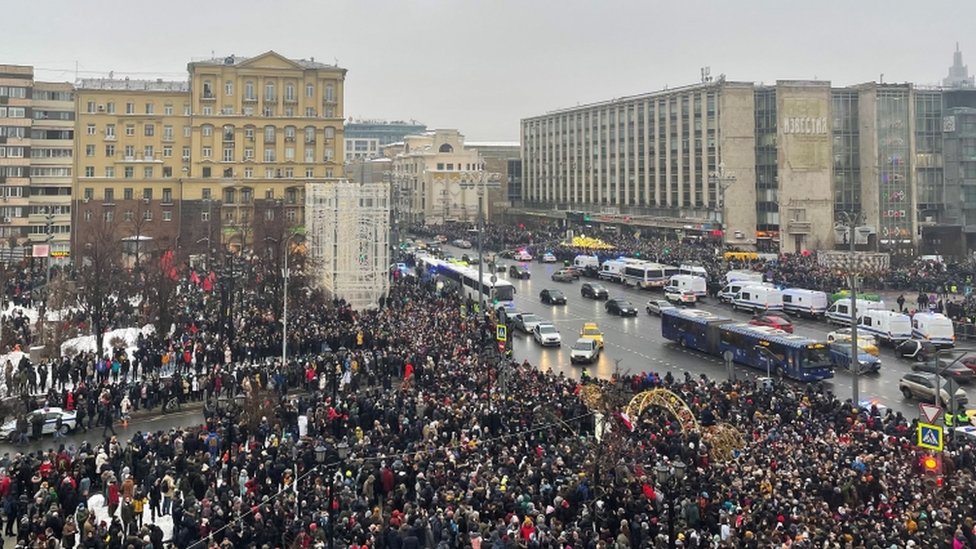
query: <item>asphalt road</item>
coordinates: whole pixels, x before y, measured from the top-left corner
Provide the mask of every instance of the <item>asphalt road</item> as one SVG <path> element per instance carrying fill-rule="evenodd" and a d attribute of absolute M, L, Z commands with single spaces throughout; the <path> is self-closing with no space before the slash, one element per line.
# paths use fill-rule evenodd
<path fill-rule="evenodd" d="M 191 425 L 204 423 L 202 403 L 193 403 L 188 405 L 184 405 L 182 410 L 166 414 L 159 413 L 159 409 L 147 413 L 135 412 L 132 419 L 126 428 L 117 422 L 114 427 L 119 439 L 123 443 L 131 439 L 136 432 L 147 432 L 168 431 L 173 428 L 181 428 Z M 68 435 L 63 441 L 54 439 L 50 434 L 38 440 L 33 440 L 27 445 L 20 446 L 6 442 L 0 443 L 0 455 L 9 453 L 11 456 L 19 452 L 55 449 L 61 444 L 78 446 L 86 440 L 94 445 L 102 441 L 103 428 L 99 425 L 86 433 L 83 429 L 77 429 Z M 110 430 L 107 436 L 111 436 Z"/>
<path fill-rule="evenodd" d="M 604 333 L 605 348 L 598 361 L 585 367 L 590 375 L 609 378 L 618 367 L 621 375 L 655 371 L 662 375 L 669 370 L 678 378 L 687 370 L 694 376 L 704 373 L 711 378 L 726 378 L 729 374 L 720 358 L 681 348 L 661 336 L 660 319 L 645 312 L 645 304 L 650 298 L 663 299 L 662 291 L 641 290 L 611 283 L 604 283 L 612 297 L 620 296 L 630 300 L 640 311 L 637 317 L 620 317 L 606 314 L 603 301 L 581 298 L 579 287 L 586 278 L 570 283 L 552 281 L 549 276 L 563 264 L 543 264 L 533 260 L 524 264 L 531 270 L 532 276 L 529 280 L 508 279 L 507 273 L 497 275 L 511 281 L 517 289 L 516 304 L 519 311 L 532 312 L 544 320 L 551 320 L 560 332 L 563 342 L 560 348 L 543 348 L 527 335 L 516 332 L 513 336 L 513 355 L 519 360 L 527 359 L 540 368 L 553 370 L 578 379 L 584 366 L 571 364 L 569 357 L 570 349 L 584 322 L 597 322 Z M 904 398 L 897 387 L 900 377 L 911 370 L 911 362 L 896 357 L 891 348 L 881 347 L 882 368 L 879 373 L 860 375 L 860 400 L 875 400 L 910 417 L 918 415 L 918 401 Z M 825 341 L 828 332 L 838 328 L 821 321 L 793 318 L 795 333 Z M 841 398 L 851 398 L 853 391 L 853 375 L 839 368 L 832 379 L 823 384 Z M 735 312 L 712 298 L 697 304 L 698 308 L 743 321 L 751 319 L 750 314 Z M 553 306 L 540 303 L 539 292 L 546 288 L 557 288 L 567 295 L 567 305 Z M 735 375 L 739 378 L 764 376 L 765 372 L 735 364 Z M 469 252 L 445 246 L 445 253 L 453 253 L 456 257 Z M 964 386 L 968 394 L 975 394 L 976 389 Z M 508 266 L 512 260 L 499 260 Z"/>

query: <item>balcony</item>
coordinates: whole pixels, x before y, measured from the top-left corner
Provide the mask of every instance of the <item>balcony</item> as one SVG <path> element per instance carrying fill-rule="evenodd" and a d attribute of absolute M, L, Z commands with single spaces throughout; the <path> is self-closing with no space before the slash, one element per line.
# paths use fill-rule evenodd
<path fill-rule="evenodd" d="M 245 103 L 257 103 L 258 100 L 256 96 L 245 96 L 241 100 Z"/>
<path fill-rule="evenodd" d="M 810 234 L 812 229 L 810 221 L 806 221 L 790 220 L 787 227 L 787 232 L 790 234 L 799 235 Z"/>
<path fill-rule="evenodd" d="M 216 96 L 213 92 L 208 90 L 204 90 L 201 96 L 201 100 L 211 102 L 209 101 L 214 101 L 216 100 Z"/>
<path fill-rule="evenodd" d="M 285 96 L 284 99 L 284 103 L 287 104 L 296 104 L 299 102 L 298 101 L 296 97 L 291 97 Z"/>

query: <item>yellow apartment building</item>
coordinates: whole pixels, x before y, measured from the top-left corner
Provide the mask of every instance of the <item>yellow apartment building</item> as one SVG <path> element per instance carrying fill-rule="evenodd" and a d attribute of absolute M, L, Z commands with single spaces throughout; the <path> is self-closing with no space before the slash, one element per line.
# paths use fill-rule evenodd
<path fill-rule="evenodd" d="M 95 229 L 102 231 L 110 225 L 114 236 L 137 247 L 135 254 L 175 248 L 182 256 L 199 255 L 226 249 L 269 253 L 287 231 L 301 230 L 304 224 L 305 183 L 342 178 L 343 147 L 343 87 L 346 70 L 311 60 L 290 60 L 272 51 L 251 58 L 235 56 L 188 63 L 189 81 L 181 82 L 105 79 L 81 81 L 78 86 L 76 131 L 78 144 L 74 197 L 77 209 L 76 247 L 89 242 Z"/>

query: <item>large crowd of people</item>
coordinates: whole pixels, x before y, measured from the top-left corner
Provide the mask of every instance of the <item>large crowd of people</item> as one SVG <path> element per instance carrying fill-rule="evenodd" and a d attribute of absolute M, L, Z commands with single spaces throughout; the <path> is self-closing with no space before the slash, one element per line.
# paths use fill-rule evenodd
<path fill-rule="evenodd" d="M 222 295 L 202 272 L 181 277 L 174 301 L 174 332 L 141 336 L 133 353 L 113 348 L 103 357 L 87 352 L 34 364 L 28 359 L 4 366 L 5 389 L 31 407 L 36 399 L 76 411 L 85 442 L 45 441 L 46 450 L 13 452 L 0 458 L 0 522 L 6 546 L 55 548 L 346 548 L 671 547 L 976 547 L 976 440 L 951 435 L 941 456 L 943 476 L 938 485 L 923 473 L 915 440 L 915 420 L 884 409 L 861 409 L 819 387 L 718 381 L 684 372 L 647 372 L 624 379 L 577 381 L 497 353 L 492 324 L 462 297 L 437 291 L 433 280 L 397 275 L 378 309 L 355 312 L 340 301 L 308 298 L 289 318 L 290 359 L 280 362 L 280 331 L 271 300 L 259 293 L 261 272 L 238 282 L 238 295 Z M 613 412 L 632 394 L 660 387 L 679 395 L 703 427 L 725 422 L 741 432 L 744 442 L 729 461 L 716 460 L 704 432 L 687 431 L 666 409 L 650 408 L 634 419 Z M 177 403 L 205 402 L 203 422 L 161 432 L 126 422 L 134 411 L 159 409 L 174 398 Z M 559 247 L 552 231 L 494 227 L 493 248 L 539 245 L 568 256 L 579 251 Z M 641 248 L 642 253 L 674 254 L 674 261 L 708 261 L 715 253 L 700 245 L 670 243 Z M 805 276 L 804 260 L 787 257 L 753 268 Z M 605 394 L 605 409 L 590 409 L 582 398 L 592 383 Z M 22 425 L 23 438 L 35 438 L 35 425 Z M 657 478 L 661 465 L 669 472 L 670 480 Z"/>

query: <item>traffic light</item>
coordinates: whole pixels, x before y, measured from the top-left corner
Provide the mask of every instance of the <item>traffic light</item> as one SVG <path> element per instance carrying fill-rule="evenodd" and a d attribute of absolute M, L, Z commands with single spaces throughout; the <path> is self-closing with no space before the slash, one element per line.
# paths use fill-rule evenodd
<path fill-rule="evenodd" d="M 921 459 L 923 479 L 926 485 L 933 487 L 939 487 L 943 486 L 942 463 L 941 455 L 937 454 L 924 454 Z"/>

